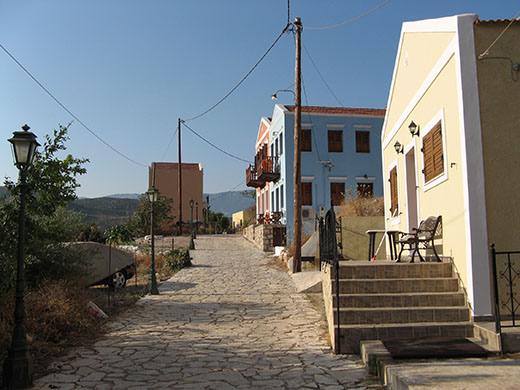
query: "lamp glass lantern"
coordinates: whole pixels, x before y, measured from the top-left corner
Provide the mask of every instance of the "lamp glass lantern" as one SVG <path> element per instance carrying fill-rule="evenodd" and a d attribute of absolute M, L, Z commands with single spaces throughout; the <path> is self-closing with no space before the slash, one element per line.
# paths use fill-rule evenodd
<path fill-rule="evenodd" d="M 157 202 L 158 198 L 159 192 L 158 190 L 152 187 L 145 193 L 148 195 L 149 201 L 153 203 Z"/>
<path fill-rule="evenodd" d="M 408 127 L 410 132 L 412 136 L 418 135 L 419 134 L 418 130 L 418 126 L 415 124 L 413 120 L 412 120 Z"/>
<path fill-rule="evenodd" d="M 396 153 L 398 153 L 398 154 L 403 152 L 403 147 L 399 141 L 396 141 L 394 145 L 394 150 L 395 148 Z"/>
<path fill-rule="evenodd" d="M 27 125 L 22 126 L 23 131 L 17 131 L 13 132 L 13 137 L 7 140 L 12 144 L 13 157 L 15 165 L 20 169 L 23 170 L 27 169 L 33 162 L 36 152 L 37 147 L 41 145 L 36 141 L 36 137 L 33 133 L 29 131 L 30 127 Z"/>

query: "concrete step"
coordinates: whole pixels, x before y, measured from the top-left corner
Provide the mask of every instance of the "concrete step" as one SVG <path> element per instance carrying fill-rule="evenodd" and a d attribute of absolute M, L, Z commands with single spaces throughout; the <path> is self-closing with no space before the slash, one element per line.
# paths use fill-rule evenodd
<path fill-rule="evenodd" d="M 444 263 L 433 262 L 413 263 L 398 263 L 387 261 L 376 262 L 360 261 L 340 261 L 339 275 L 340 279 L 374 279 L 395 278 L 399 279 L 410 278 L 432 278 L 453 277 L 452 264 L 448 262 Z M 331 269 L 331 277 L 335 278 L 335 270 L 333 266 Z"/>
<path fill-rule="evenodd" d="M 470 315 L 469 308 L 463 306 L 461 307 L 426 307 L 404 308 L 391 308 L 387 307 L 379 308 L 341 308 L 339 314 L 341 326 L 346 325 L 356 325 L 371 324 L 375 325 L 388 324 L 400 324 L 423 323 L 430 322 L 434 323 L 443 322 L 461 322 L 470 320 Z M 333 312 L 334 324 L 337 325 L 337 313 Z"/>
<path fill-rule="evenodd" d="M 339 296 L 340 307 L 345 308 L 365 307 L 366 308 L 389 307 L 416 307 L 447 306 L 465 306 L 465 297 L 463 292 L 448 292 L 432 293 L 428 292 L 426 293 L 393 293 L 381 294 L 377 293 L 373 294 L 344 294 Z M 335 292 L 332 293 L 333 302 L 333 307 L 337 307 Z"/>
<path fill-rule="evenodd" d="M 384 294 L 391 293 L 436 292 L 458 292 L 459 288 L 457 277 L 451 278 L 407 279 L 339 279 L 339 286 L 340 294 Z M 335 286 L 336 282 L 333 278 L 331 281 L 331 289 L 330 293 L 335 294 L 336 292 Z"/>
<path fill-rule="evenodd" d="M 437 323 L 421 323 L 399 324 L 361 325 L 347 325 L 340 327 L 340 353 L 345 354 L 347 353 L 360 354 L 360 341 L 367 340 L 379 340 L 393 338 L 415 338 L 429 336 L 458 337 L 464 338 L 469 337 L 473 337 L 473 324 L 469 322 L 441 322 Z M 337 343 L 334 342 L 335 351 L 337 354 Z"/>

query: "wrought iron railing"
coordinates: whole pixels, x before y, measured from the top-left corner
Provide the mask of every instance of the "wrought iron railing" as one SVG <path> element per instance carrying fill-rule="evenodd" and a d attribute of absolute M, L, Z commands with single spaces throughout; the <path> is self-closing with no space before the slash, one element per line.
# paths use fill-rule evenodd
<path fill-rule="evenodd" d="M 520 255 L 520 251 L 495 251 L 495 244 L 491 244 L 491 250 L 494 298 L 494 315 L 496 332 L 500 333 L 502 327 L 519 327 L 520 311 L 520 282 Z"/>
<path fill-rule="evenodd" d="M 334 268 L 335 276 L 336 321 L 337 325 L 335 329 L 336 351 L 339 355 L 341 347 L 340 333 L 340 297 L 339 274 L 339 261 L 341 257 L 341 253 L 337 251 L 339 248 L 342 253 L 341 224 L 341 218 L 338 224 L 336 218 L 333 205 L 331 203 L 331 208 L 326 214 L 324 218 L 323 217 L 319 219 L 319 245 L 320 267 L 322 262 L 329 264 Z"/>

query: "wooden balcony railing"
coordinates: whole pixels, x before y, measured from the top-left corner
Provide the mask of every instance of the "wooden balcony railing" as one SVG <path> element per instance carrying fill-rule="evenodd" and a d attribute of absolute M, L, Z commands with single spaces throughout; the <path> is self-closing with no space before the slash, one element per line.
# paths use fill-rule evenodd
<path fill-rule="evenodd" d="M 263 187 L 267 181 L 263 180 L 259 180 L 256 170 L 254 166 L 250 165 L 246 170 L 246 186 L 250 187 L 259 188 Z"/>
<path fill-rule="evenodd" d="M 257 168 L 257 178 L 266 182 L 277 181 L 280 177 L 280 171 L 279 158 L 277 157 L 268 156 L 263 158 L 256 168 Z"/>

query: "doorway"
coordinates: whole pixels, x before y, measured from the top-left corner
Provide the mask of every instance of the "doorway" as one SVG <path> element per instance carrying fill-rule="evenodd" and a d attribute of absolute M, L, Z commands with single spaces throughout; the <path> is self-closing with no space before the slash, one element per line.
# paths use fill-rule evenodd
<path fill-rule="evenodd" d="M 418 210 L 417 187 L 416 175 L 415 156 L 415 148 L 412 148 L 405 155 L 406 186 L 407 201 L 407 205 L 408 231 L 412 231 L 412 229 L 418 227 Z"/>

